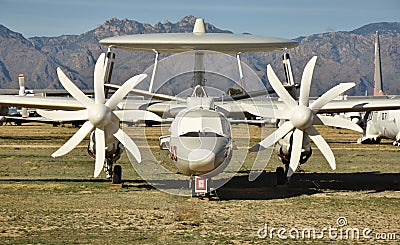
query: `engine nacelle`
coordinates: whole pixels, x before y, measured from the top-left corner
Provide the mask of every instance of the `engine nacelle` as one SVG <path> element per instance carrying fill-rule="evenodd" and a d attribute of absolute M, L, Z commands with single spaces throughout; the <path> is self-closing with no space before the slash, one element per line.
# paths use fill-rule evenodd
<path fill-rule="evenodd" d="M 123 151 L 124 147 L 120 142 L 116 141 L 112 144 L 107 144 L 106 153 L 106 159 L 115 162 L 120 159 L 120 157 Z M 95 153 L 96 155 L 95 148 L 95 134 L 93 130 L 90 135 L 90 140 L 87 149 L 88 155 L 93 159 L 95 159 Z"/>
<path fill-rule="evenodd" d="M 281 160 L 283 164 L 288 165 L 290 162 L 291 149 L 290 145 L 277 145 L 276 147 L 276 151 L 280 160 Z M 304 147 L 307 149 L 302 149 L 302 152 L 300 158 L 300 164 L 302 164 L 306 163 L 311 156 L 312 154 L 312 149 L 309 145 L 308 147 Z"/>

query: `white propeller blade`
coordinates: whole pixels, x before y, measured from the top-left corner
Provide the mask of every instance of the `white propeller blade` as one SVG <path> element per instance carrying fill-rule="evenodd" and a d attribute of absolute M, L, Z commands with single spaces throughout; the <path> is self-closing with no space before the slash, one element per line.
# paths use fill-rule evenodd
<path fill-rule="evenodd" d="M 140 82 L 148 76 L 145 74 L 139 74 L 141 75 L 137 75 L 131 78 L 122 85 L 111 97 L 105 104 L 107 106 L 112 109 L 116 107 L 118 103 L 122 101 L 124 97 L 128 94 L 133 87 L 134 87 Z"/>
<path fill-rule="evenodd" d="M 290 115 L 285 111 L 284 111 L 277 109 L 261 106 L 259 106 L 243 102 L 239 105 L 243 108 L 242 111 L 247 111 L 247 112 L 256 116 L 258 116 L 268 118 L 285 119 L 289 119 Z"/>
<path fill-rule="evenodd" d="M 94 87 L 95 103 L 102 104 L 106 103 L 105 102 L 104 83 L 105 70 L 104 67 L 105 57 L 105 53 L 102 53 L 99 57 L 95 65 L 94 74 Z"/>
<path fill-rule="evenodd" d="M 325 125 L 335 127 L 343 128 L 355 131 L 362 133 L 363 131 L 363 129 L 358 125 L 351 121 L 347 119 L 337 117 L 318 115 L 317 114 L 314 118 L 314 120 L 313 124 L 316 125 Z"/>
<path fill-rule="evenodd" d="M 137 110 L 117 110 L 119 111 L 114 111 L 114 113 L 120 120 L 121 121 L 131 121 L 144 120 L 148 120 L 160 122 L 163 121 L 161 120 L 163 119 L 154 113 L 149 111 Z"/>
<path fill-rule="evenodd" d="M 52 111 L 37 109 L 37 113 L 43 117 L 56 121 L 62 121 L 81 120 L 88 120 L 88 111 L 87 109 L 83 110 L 73 111 L 68 111 L 60 110 Z"/>
<path fill-rule="evenodd" d="M 100 128 L 96 128 L 95 131 L 95 140 L 96 150 L 95 155 L 96 159 L 95 160 L 95 164 L 94 177 L 97 177 L 101 172 L 104 166 L 105 158 L 105 135 L 104 130 Z"/>
<path fill-rule="evenodd" d="M 267 76 L 270 83 L 274 90 L 286 105 L 290 108 L 297 105 L 297 103 L 291 96 L 287 91 L 278 78 L 270 65 L 268 65 L 267 68 Z"/>
<path fill-rule="evenodd" d="M 355 86 L 355 83 L 341 83 L 336 86 L 332 88 L 329 90 L 316 100 L 310 105 L 310 109 L 315 113 L 316 113 L 325 105 L 341 94 L 353 87 Z"/>
<path fill-rule="evenodd" d="M 306 132 L 316 145 L 324 156 L 328 162 L 333 171 L 334 170 L 336 169 L 336 164 L 333 152 L 332 151 L 327 143 L 319 133 L 312 125 L 310 128 L 306 129 Z"/>
<path fill-rule="evenodd" d="M 128 149 L 128 150 L 135 158 L 137 162 L 141 162 L 141 155 L 139 150 L 137 146 L 127 134 L 120 129 L 113 135 Z"/>
<path fill-rule="evenodd" d="M 51 157 L 56 157 L 61 156 L 66 154 L 75 148 L 86 136 L 94 127 L 89 121 L 86 121 L 82 126 L 64 145 L 51 155 L 53 156 Z"/>
<path fill-rule="evenodd" d="M 273 133 L 266 138 L 262 141 L 256 145 L 250 148 L 249 151 L 252 152 L 260 151 L 265 149 L 277 142 L 278 140 L 282 138 L 294 128 L 294 127 L 290 121 L 287 121 Z"/>
<path fill-rule="evenodd" d="M 317 56 L 314 56 L 307 64 L 305 68 L 304 69 L 301 82 L 300 92 L 299 103 L 300 105 L 309 106 L 309 96 L 311 84 L 312 76 L 313 76 L 313 72 L 317 58 Z"/>
<path fill-rule="evenodd" d="M 299 164 L 300 159 L 303 140 L 303 131 L 296 128 L 293 134 L 292 139 L 291 154 L 289 168 L 287 173 L 287 177 L 290 177 L 296 170 Z"/>
<path fill-rule="evenodd" d="M 87 108 L 94 104 L 93 101 L 84 94 L 63 72 L 58 66 L 57 71 L 58 77 L 61 83 L 66 90 L 77 100 L 85 107 Z"/>

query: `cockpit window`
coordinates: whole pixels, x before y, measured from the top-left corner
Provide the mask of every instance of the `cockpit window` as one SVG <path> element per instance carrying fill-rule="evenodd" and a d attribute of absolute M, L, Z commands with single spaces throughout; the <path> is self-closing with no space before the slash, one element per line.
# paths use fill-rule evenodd
<path fill-rule="evenodd" d="M 174 121 L 171 126 L 171 133 L 175 132 L 179 136 L 185 136 L 189 137 L 193 135 L 196 137 L 200 137 L 217 136 L 225 136 L 230 135 L 230 125 L 226 118 L 221 114 L 217 112 L 209 110 L 203 110 L 194 110 L 186 112 L 184 115 L 176 117 Z"/>
<path fill-rule="evenodd" d="M 182 135 L 179 136 L 183 137 L 222 137 L 224 136 L 213 132 L 188 132 Z"/>

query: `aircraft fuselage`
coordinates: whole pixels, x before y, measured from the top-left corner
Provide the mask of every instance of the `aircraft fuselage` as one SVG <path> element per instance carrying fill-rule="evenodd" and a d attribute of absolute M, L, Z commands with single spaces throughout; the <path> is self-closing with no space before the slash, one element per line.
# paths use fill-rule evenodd
<path fill-rule="evenodd" d="M 191 176 L 205 175 L 212 176 L 218 174 L 226 167 L 230 160 L 232 155 L 232 146 L 231 127 L 227 118 L 221 113 L 215 110 L 199 108 L 182 110 L 177 116 L 171 125 L 171 135 L 169 138 L 168 148 L 171 158 L 180 172 L 185 175 Z"/>

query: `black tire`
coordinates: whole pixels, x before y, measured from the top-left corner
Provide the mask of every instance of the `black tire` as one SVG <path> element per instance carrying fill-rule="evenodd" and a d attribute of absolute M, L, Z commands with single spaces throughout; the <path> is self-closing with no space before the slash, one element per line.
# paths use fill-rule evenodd
<path fill-rule="evenodd" d="M 276 170 L 276 175 L 277 185 L 284 185 L 286 183 L 287 179 L 284 168 L 282 167 L 277 167 Z"/>
<path fill-rule="evenodd" d="M 122 182 L 122 167 L 120 165 L 116 165 L 115 164 L 113 173 L 112 178 L 112 184 L 121 184 Z"/>

